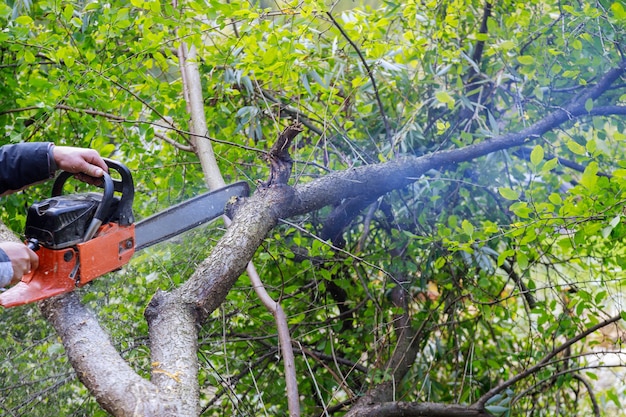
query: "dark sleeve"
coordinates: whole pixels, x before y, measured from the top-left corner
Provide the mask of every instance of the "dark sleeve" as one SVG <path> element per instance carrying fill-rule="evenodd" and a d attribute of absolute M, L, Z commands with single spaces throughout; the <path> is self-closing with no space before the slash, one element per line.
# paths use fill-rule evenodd
<path fill-rule="evenodd" d="M 0 146 L 0 194 L 21 189 L 26 186 L 49 178 L 54 174 L 55 168 L 52 164 L 50 156 L 52 145 L 51 143 L 20 143 L 20 144 Z"/>

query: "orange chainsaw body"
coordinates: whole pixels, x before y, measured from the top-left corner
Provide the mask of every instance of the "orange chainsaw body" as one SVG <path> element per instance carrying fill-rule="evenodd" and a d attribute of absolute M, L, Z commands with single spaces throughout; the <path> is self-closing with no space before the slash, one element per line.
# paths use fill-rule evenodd
<path fill-rule="evenodd" d="M 62 189 L 65 182 L 72 175 L 63 171 L 54 184 L 51 198 L 34 204 L 29 209 L 26 225 L 27 245 L 36 252 L 39 259 L 39 265 L 37 269 L 23 276 L 20 282 L 0 294 L 0 306 L 12 307 L 41 300 L 72 291 L 109 272 L 119 269 L 129 262 L 135 251 L 135 228 L 132 206 L 134 191 L 132 177 L 129 170 L 123 165 L 107 159 L 107 165 L 121 175 L 121 180 L 114 180 L 107 173 L 103 178 L 101 187 L 105 189 L 102 194 L 90 193 L 62 195 Z M 121 193 L 121 197 L 114 196 L 115 192 Z"/>
<path fill-rule="evenodd" d="M 104 159 L 109 168 L 119 174 L 120 179 L 114 179 L 107 173 L 102 178 L 102 193 L 80 193 L 63 195 L 63 184 L 73 175 L 63 171 L 55 181 L 50 198 L 35 202 L 28 208 L 24 234 L 28 245 L 39 256 L 39 265 L 37 269 L 23 276 L 19 283 L 0 294 L 0 306 L 12 307 L 38 301 L 72 291 L 107 273 L 117 270 L 129 262 L 135 252 L 217 218 L 223 214 L 224 208 L 232 197 L 248 195 L 250 187 L 243 181 L 193 197 L 145 219 L 135 225 L 132 210 L 134 191 L 132 176 L 127 167 L 115 161 Z"/>
<path fill-rule="evenodd" d="M 7 307 L 12 307 L 41 300 L 72 291 L 77 287 L 81 287 L 104 274 L 117 270 L 129 262 L 134 253 L 134 225 L 126 226 L 120 226 L 115 223 L 109 223 L 100 227 L 95 237 L 88 241 L 65 249 L 50 249 L 42 246 L 37 252 L 39 259 L 39 267 L 34 271 L 23 276 L 20 282 L 0 295 L 0 305 Z"/>

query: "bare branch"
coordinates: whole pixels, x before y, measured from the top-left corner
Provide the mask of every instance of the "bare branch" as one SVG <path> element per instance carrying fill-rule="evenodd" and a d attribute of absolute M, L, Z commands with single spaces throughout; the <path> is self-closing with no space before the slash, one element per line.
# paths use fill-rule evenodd
<path fill-rule="evenodd" d="M 287 319 L 285 314 L 279 302 L 274 301 L 267 292 L 253 264 L 249 263 L 247 268 L 247 272 L 256 293 L 259 298 L 265 306 L 274 316 L 277 327 L 279 340 L 286 380 L 288 405 L 290 417 L 296 417 L 300 416 L 300 409 L 298 389 L 296 375 L 295 361 Z"/>
<path fill-rule="evenodd" d="M 471 406 L 466 406 L 454 404 L 446 404 L 423 402 L 425 403 L 409 402 L 385 402 L 387 403 L 372 404 L 360 410 L 356 413 L 352 414 L 353 417 L 422 417 L 426 416 L 431 417 L 489 417 L 492 415 L 482 409 Z"/>
<path fill-rule="evenodd" d="M 592 386 L 589 381 L 578 374 L 573 374 L 572 377 L 576 379 L 582 383 L 585 387 L 589 395 L 593 407 L 594 417 L 600 417 L 601 415 L 599 405 Z"/>
<path fill-rule="evenodd" d="M 212 190 L 223 187 L 225 183 L 216 160 L 212 145 L 207 136 L 208 131 L 205 117 L 203 96 L 200 75 L 197 62 L 198 58 L 196 49 L 193 45 L 189 47 L 184 43 L 179 51 L 180 69 L 183 74 L 182 78 L 185 83 L 183 87 L 185 91 L 185 95 L 191 119 L 192 142 L 201 163 L 204 174 L 206 185 Z"/>

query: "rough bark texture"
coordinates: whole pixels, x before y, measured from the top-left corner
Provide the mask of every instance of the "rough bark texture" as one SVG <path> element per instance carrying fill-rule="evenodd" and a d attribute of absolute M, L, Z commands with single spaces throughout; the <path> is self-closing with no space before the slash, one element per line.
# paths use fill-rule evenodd
<path fill-rule="evenodd" d="M 160 389 L 180 400 L 181 405 L 180 416 L 198 416 L 199 409 L 198 361 L 197 357 L 198 339 L 196 315 L 190 306 L 181 302 L 178 297 L 169 297 L 166 292 L 158 291 L 144 312 L 149 328 L 149 335 L 151 354 L 151 381 Z"/>
<path fill-rule="evenodd" d="M 303 131 L 303 125 L 300 123 L 295 123 L 284 129 L 279 136 L 277 141 L 270 150 L 267 156 L 270 166 L 270 178 L 262 185 L 267 186 L 286 185 L 291 175 L 292 165 L 292 160 L 289 151 L 292 141 L 299 133 Z"/>
<path fill-rule="evenodd" d="M 81 304 L 76 293 L 70 293 L 40 302 L 41 310 L 46 319 L 52 324 L 61 338 L 68 357 L 79 379 L 89 390 L 103 408 L 115 416 L 169 416 L 174 417 L 183 416 L 179 401 L 174 397 L 159 389 L 153 384 L 139 376 L 124 360 L 115 349 L 105 331 L 100 327 L 94 314 Z"/>
<path fill-rule="evenodd" d="M 432 403 L 415 403 L 393 402 L 385 402 L 387 403 L 372 404 L 368 407 L 356 410 L 349 415 L 356 417 L 489 417 L 492 415 L 487 412 L 477 408 L 453 404 L 451 405 Z"/>
<path fill-rule="evenodd" d="M 286 214 L 286 209 L 292 205 L 295 197 L 292 187 L 286 186 L 279 186 L 268 188 L 258 189 L 234 214 L 232 223 L 207 259 L 202 262 L 187 282 L 173 292 L 172 296 L 180 297 L 182 302 L 194 307 L 200 323 L 223 302 L 231 287 L 242 273 L 267 234 L 277 223 L 279 218 L 284 218 Z"/>

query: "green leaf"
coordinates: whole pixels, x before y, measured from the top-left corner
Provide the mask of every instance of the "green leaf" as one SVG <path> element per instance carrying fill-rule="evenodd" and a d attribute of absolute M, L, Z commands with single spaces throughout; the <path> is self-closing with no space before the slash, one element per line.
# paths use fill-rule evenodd
<path fill-rule="evenodd" d="M 515 255 L 515 251 L 513 249 L 509 249 L 500 253 L 497 260 L 497 264 L 498 266 L 502 266 L 507 258 Z"/>
<path fill-rule="evenodd" d="M 63 16 L 65 19 L 65 20 L 69 22 L 71 19 L 73 15 L 74 11 L 74 9 L 72 5 L 68 3 L 64 9 L 63 12 Z"/>
<path fill-rule="evenodd" d="M 510 408 L 498 405 L 488 405 L 490 406 L 485 406 L 485 409 L 490 412 L 497 415 L 500 414 L 507 412 L 509 409 Z"/>
<path fill-rule="evenodd" d="M 597 171 L 598 173 L 598 167 L 597 162 L 593 161 L 586 167 L 581 178 L 581 184 L 590 190 L 593 190 L 598 180 Z"/>
<path fill-rule="evenodd" d="M 492 397 L 488 399 L 485 403 L 485 405 L 490 405 L 496 402 L 499 402 L 504 396 L 501 394 L 497 394 Z"/>
<path fill-rule="evenodd" d="M 530 156 L 530 160 L 533 165 L 538 166 L 542 161 L 544 157 L 544 152 L 543 148 L 539 145 L 536 145 L 531 152 Z"/>
<path fill-rule="evenodd" d="M 435 94 L 436 99 L 440 102 L 447 105 L 449 109 L 450 109 L 454 108 L 455 100 L 451 97 L 449 93 L 445 91 L 437 91 Z"/>
<path fill-rule="evenodd" d="M 521 218 L 526 218 L 530 217 L 531 211 L 531 210 L 526 202 L 519 201 L 514 203 L 508 208 L 515 214 L 515 215 Z"/>
<path fill-rule="evenodd" d="M 519 198 L 519 193 L 512 189 L 508 187 L 502 187 L 498 190 L 501 196 L 508 200 L 518 200 Z"/>
<path fill-rule="evenodd" d="M 619 1 L 615 1 L 611 6 L 610 9 L 612 13 L 613 13 L 616 20 L 620 20 L 622 21 L 626 20 L 626 11 L 623 4 Z"/>
<path fill-rule="evenodd" d="M 523 65 L 533 65 L 535 62 L 535 60 L 533 56 L 528 55 L 525 55 L 517 57 L 518 62 Z"/>
<path fill-rule="evenodd" d="M 568 149 L 575 154 L 583 156 L 586 155 L 586 148 L 583 146 L 572 140 L 568 140 L 566 146 L 567 144 Z"/>
<path fill-rule="evenodd" d="M 469 220 L 464 219 L 461 226 L 464 232 L 471 238 L 473 235 L 474 231 L 474 227 L 471 222 L 467 221 Z"/>
<path fill-rule="evenodd" d="M 593 108 L 594 105 L 593 100 L 592 98 L 588 98 L 585 103 L 585 108 L 587 112 L 590 112 Z"/>
<path fill-rule="evenodd" d="M 25 50 L 24 53 L 24 61 L 27 63 L 31 64 L 35 62 L 36 60 L 36 58 L 30 50 Z"/>
<path fill-rule="evenodd" d="M 553 193 L 549 195 L 548 198 L 550 202 L 556 205 L 560 205 L 563 202 L 561 197 L 560 194 L 556 193 Z"/>
<path fill-rule="evenodd" d="M 558 157 L 557 159 L 556 157 L 546 161 L 541 168 L 541 172 L 543 173 L 547 173 L 553 170 L 558 164 Z"/>
<path fill-rule="evenodd" d="M 33 19 L 29 16 L 25 15 L 24 15 L 17 17 L 15 20 L 15 22 L 21 25 L 28 26 L 32 24 L 33 23 Z"/>

